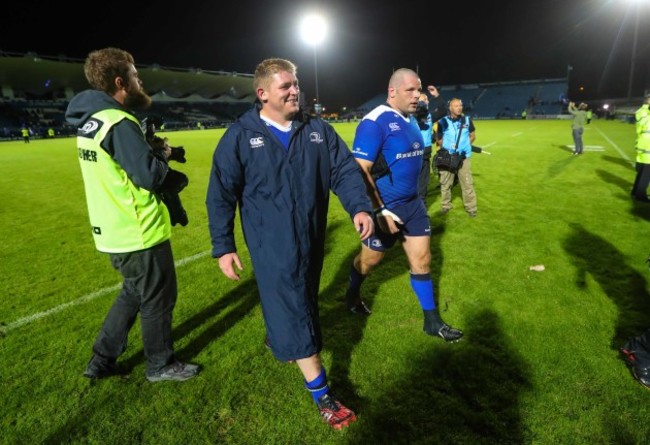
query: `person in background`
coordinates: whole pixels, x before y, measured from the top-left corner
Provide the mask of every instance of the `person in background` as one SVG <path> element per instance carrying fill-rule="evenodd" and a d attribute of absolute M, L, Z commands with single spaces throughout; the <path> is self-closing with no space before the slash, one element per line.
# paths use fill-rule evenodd
<path fill-rule="evenodd" d="M 586 110 L 587 106 L 585 103 L 581 103 L 577 108 L 574 102 L 569 102 L 568 107 L 568 112 L 573 115 L 572 124 L 572 135 L 574 142 L 574 149 L 572 153 L 574 155 L 579 155 L 583 154 L 583 143 L 582 138 L 587 118 Z"/>
<path fill-rule="evenodd" d="M 87 378 L 98 379 L 124 373 L 117 363 L 118 357 L 126 350 L 128 335 L 139 313 L 146 361 L 146 377 L 150 382 L 187 380 L 198 375 L 199 366 L 178 361 L 174 353 L 172 337 L 172 314 L 177 298 L 177 282 L 171 243 L 171 225 L 169 212 L 158 193 L 176 189 L 178 183 L 187 181 L 186 176 L 169 168 L 167 162 L 155 156 L 146 140 L 140 123 L 132 111 L 148 109 L 152 99 L 144 92 L 132 54 L 121 49 L 109 47 L 90 52 L 84 63 L 84 74 L 93 89 L 82 91 L 72 98 L 66 111 L 66 120 L 77 127 L 78 154 L 84 185 L 91 228 L 97 250 L 108 254 L 112 265 L 123 277 L 122 289 L 107 314 L 93 346 L 93 354 L 84 373 Z"/>
<path fill-rule="evenodd" d="M 300 93 L 296 66 L 289 60 L 273 58 L 260 62 L 256 68 L 253 81 L 257 99 L 255 107 L 243 114 L 225 133 L 215 149 L 206 200 L 213 255 L 224 275 L 231 280 L 240 280 L 235 268 L 242 270 L 243 266 L 235 244 L 234 219 L 239 206 L 242 226 L 257 281 L 267 334 L 265 342 L 279 361 L 297 363 L 304 379 L 304 385 L 311 395 L 323 419 L 334 429 L 345 427 L 356 420 L 356 414 L 337 400 L 329 388 L 326 371 L 319 356 L 323 346 L 318 310 L 318 296 L 324 257 L 327 220 L 330 192 L 335 192 L 350 217 L 362 241 L 373 234 L 372 209 L 358 168 L 347 146 L 328 123 L 302 112 L 299 106 Z"/>
<path fill-rule="evenodd" d="M 435 304 L 434 287 L 430 272 L 431 255 L 430 246 L 431 226 L 423 200 L 418 195 L 418 175 L 421 169 L 423 150 L 423 137 L 413 121 L 421 90 L 421 82 L 416 72 L 405 67 L 395 71 L 389 80 L 387 102 L 370 111 L 357 127 L 352 152 L 362 171 L 369 197 L 373 205 L 376 222 L 376 234 L 362 242 L 361 251 L 354 259 L 350 269 L 349 286 L 346 292 L 346 303 L 349 310 L 356 314 L 370 316 L 371 312 L 361 297 L 360 288 L 367 276 L 383 259 L 387 250 L 400 240 L 408 260 L 410 271 L 410 285 L 416 296 L 423 312 L 423 330 L 428 335 L 440 337 L 446 341 L 457 341 L 463 336 L 463 332 L 448 325 L 442 320 Z"/>
<path fill-rule="evenodd" d="M 645 96 L 643 105 L 635 112 L 636 132 L 636 166 L 636 173 L 633 186 L 631 192 L 633 199 L 642 202 L 650 202 L 647 193 L 648 186 L 650 185 L 650 92 Z"/>
<path fill-rule="evenodd" d="M 586 123 L 589 124 L 590 124 L 593 116 L 593 112 L 590 108 L 586 110 Z"/>
<path fill-rule="evenodd" d="M 429 99 L 428 95 L 424 92 L 420 93 L 418 105 L 415 114 L 418 126 L 421 132 L 424 142 L 424 150 L 422 166 L 419 174 L 418 185 L 418 194 L 424 201 L 427 195 L 432 166 L 431 162 L 433 139 L 433 127 L 436 121 L 444 115 L 444 102 L 440 94 L 435 86 L 430 85 L 426 88 L 435 101 Z"/>
<path fill-rule="evenodd" d="M 447 214 L 453 207 L 451 203 L 453 186 L 456 180 L 460 183 L 464 208 L 468 215 L 473 218 L 477 216 L 477 201 L 471 168 L 472 144 L 475 139 L 475 129 L 473 121 L 470 117 L 463 114 L 463 105 L 461 99 L 454 98 L 449 101 L 448 115 L 438 121 L 438 129 L 436 137 L 440 150 L 446 150 L 453 154 L 458 153 L 463 159 L 457 171 L 440 168 L 439 172 L 441 193 L 441 214 Z"/>
<path fill-rule="evenodd" d="M 24 125 L 21 129 L 21 134 L 25 143 L 30 143 L 30 130 L 25 126 Z"/>

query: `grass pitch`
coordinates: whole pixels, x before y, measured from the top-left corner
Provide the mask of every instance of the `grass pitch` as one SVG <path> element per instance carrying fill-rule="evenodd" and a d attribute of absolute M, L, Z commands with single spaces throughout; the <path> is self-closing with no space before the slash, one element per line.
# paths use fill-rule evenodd
<path fill-rule="evenodd" d="M 363 293 L 374 313 L 366 320 L 349 315 L 342 302 L 350 263 L 359 248 L 358 236 L 335 197 L 332 201 L 321 293 L 321 314 L 325 343 L 323 357 L 334 393 L 358 413 L 359 421 L 343 432 L 332 431 L 319 417 L 296 366 L 277 362 L 263 345 L 264 329 L 252 267 L 238 226 L 238 244 L 245 269 L 238 284 L 224 278 L 210 255 L 205 196 L 212 154 L 223 129 L 167 133 L 172 144 L 186 147 L 188 163 L 175 165 L 191 179 L 181 197 L 191 219 L 188 227 L 174 227 L 172 241 L 177 265 L 179 296 L 174 315 L 175 346 L 180 359 L 203 365 L 200 376 L 185 383 L 150 383 L 145 380 L 139 325 L 134 326 L 122 362 L 132 369 L 130 377 L 92 382 L 82 377 L 97 332 L 121 281 L 105 255 L 96 252 L 90 234 L 74 138 L 1 143 L 0 183 L 5 197 L 0 213 L 3 292 L 0 301 L 0 444 L 160 444 L 212 443 L 219 444 L 528 444 L 647 444 L 650 392 L 634 381 L 616 350 L 625 339 L 650 327 L 647 256 L 650 249 L 647 240 L 650 206 L 633 203 L 629 194 L 634 176 L 634 126 L 618 122 L 593 121 L 584 131 L 585 155 L 570 156 L 571 134 L 569 121 L 521 121 L 476 121 L 477 144 L 493 154 L 475 154 L 472 164 L 480 214 L 473 220 L 463 211 L 459 188 L 454 189 L 454 209 L 444 217 L 439 214 L 439 193 L 433 177 L 427 201 L 432 222 L 432 273 L 443 318 L 466 333 L 460 344 L 446 344 L 422 333 L 422 313 L 410 288 L 406 258 L 397 246 L 364 284 Z M 356 124 L 335 124 L 337 130 L 350 146 Z M 533 265 L 544 265 L 545 271 L 530 271 Z"/>

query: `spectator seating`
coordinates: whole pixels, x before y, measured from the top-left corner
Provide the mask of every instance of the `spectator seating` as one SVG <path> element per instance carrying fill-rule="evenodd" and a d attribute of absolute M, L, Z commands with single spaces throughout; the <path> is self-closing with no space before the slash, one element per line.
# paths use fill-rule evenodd
<path fill-rule="evenodd" d="M 562 114 L 563 105 L 559 97 L 567 91 L 567 84 L 566 79 L 542 79 L 530 81 L 506 82 L 440 86 L 439 90 L 447 102 L 454 97 L 462 100 L 464 107 L 464 112 L 476 119 L 520 118 L 522 111 L 526 110 L 528 114 Z M 362 116 L 380 104 L 385 103 L 387 93 L 381 93 L 350 112 L 354 115 Z"/>

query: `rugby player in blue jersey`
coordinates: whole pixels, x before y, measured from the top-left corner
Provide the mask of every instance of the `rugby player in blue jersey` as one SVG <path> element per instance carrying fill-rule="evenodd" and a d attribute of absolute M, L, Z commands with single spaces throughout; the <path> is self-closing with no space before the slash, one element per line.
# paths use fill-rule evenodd
<path fill-rule="evenodd" d="M 423 159 L 424 142 L 414 115 L 421 91 L 421 82 L 416 72 L 403 68 L 395 71 L 389 81 L 387 103 L 377 107 L 365 116 L 357 128 L 353 146 L 353 154 L 362 171 L 370 199 L 374 207 L 375 229 L 374 235 L 363 241 L 361 251 L 354 259 L 350 272 L 349 287 L 346 293 L 346 304 L 353 313 L 369 315 L 370 311 L 361 298 L 360 287 L 369 272 L 380 263 L 388 249 L 399 239 L 406 254 L 410 268 L 410 282 L 424 313 L 424 330 L 427 334 L 440 337 L 447 341 L 457 341 L 463 336 L 463 332 L 448 325 L 440 317 L 434 299 L 434 288 L 430 274 L 431 253 L 430 248 L 430 221 L 422 199 L 418 195 L 418 178 Z"/>

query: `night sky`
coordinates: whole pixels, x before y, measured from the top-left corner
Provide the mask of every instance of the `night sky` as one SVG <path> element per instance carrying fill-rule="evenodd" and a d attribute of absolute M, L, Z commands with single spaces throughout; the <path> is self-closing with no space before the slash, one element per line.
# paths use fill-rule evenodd
<path fill-rule="evenodd" d="M 632 95 L 639 96 L 650 86 L 650 2 L 627 0 L 536 0 L 470 2 L 466 1 L 438 2 L 328 0 L 314 3 L 279 0 L 259 1 L 235 0 L 230 7 L 220 5 L 226 2 L 184 0 L 171 7 L 168 2 L 93 2 L 85 9 L 73 8 L 62 2 L 23 1 L 4 4 L 0 29 L 0 51 L 21 53 L 32 51 L 45 56 L 64 55 L 81 59 L 91 50 L 107 46 L 116 46 L 131 51 L 138 65 L 158 64 L 165 67 L 194 68 L 252 73 L 257 63 L 268 56 L 289 58 L 298 65 L 301 88 L 309 102 L 315 96 L 314 49 L 302 41 L 298 31 L 301 17 L 308 12 L 319 11 L 327 18 L 330 32 L 325 42 L 316 49 L 320 102 L 331 109 L 357 106 L 385 90 L 393 69 L 407 67 L 418 70 L 424 84 L 443 85 L 566 77 L 570 64 L 570 95 L 575 101 L 627 96 L 636 16 L 639 22 Z M 104 17 L 97 12 L 105 7 Z"/>

